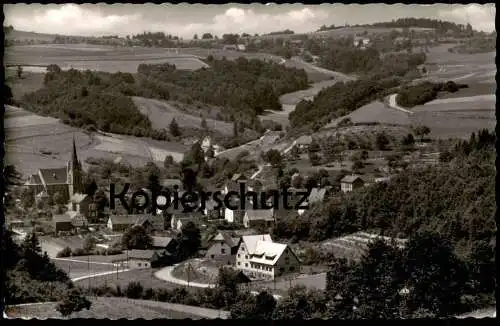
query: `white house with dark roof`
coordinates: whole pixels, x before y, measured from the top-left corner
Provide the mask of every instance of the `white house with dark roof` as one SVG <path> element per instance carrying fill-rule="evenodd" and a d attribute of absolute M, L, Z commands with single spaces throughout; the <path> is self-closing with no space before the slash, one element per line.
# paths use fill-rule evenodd
<path fill-rule="evenodd" d="M 269 233 L 263 235 L 243 236 L 237 252 L 236 263 L 236 268 L 241 270 L 247 275 L 255 279 L 263 279 L 272 280 L 277 276 L 300 271 L 300 261 L 288 245 L 273 242 Z"/>

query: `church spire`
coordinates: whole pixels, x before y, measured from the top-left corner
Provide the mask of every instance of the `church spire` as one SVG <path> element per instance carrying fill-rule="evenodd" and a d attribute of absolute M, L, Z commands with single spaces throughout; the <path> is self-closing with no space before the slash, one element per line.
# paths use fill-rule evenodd
<path fill-rule="evenodd" d="M 79 165 L 79 163 L 77 155 L 75 140 L 75 137 L 73 133 L 73 141 L 72 146 L 73 144 L 72 161 L 72 166 L 74 167 L 78 167 Z"/>

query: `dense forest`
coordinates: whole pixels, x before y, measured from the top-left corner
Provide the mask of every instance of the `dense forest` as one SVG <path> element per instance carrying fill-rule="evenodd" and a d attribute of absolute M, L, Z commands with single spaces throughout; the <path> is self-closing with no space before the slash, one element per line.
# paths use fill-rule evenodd
<path fill-rule="evenodd" d="M 459 141 L 453 149 L 441 154 L 441 165 L 421 169 L 408 169 L 389 182 L 377 184 L 346 195 L 341 204 L 333 201 L 316 206 L 301 216 L 280 221 L 273 230 L 275 237 L 299 240 L 319 241 L 363 230 L 376 230 L 387 236 L 410 238 L 414 235 L 429 232 L 437 232 L 455 254 L 463 260 L 474 265 L 469 272 L 476 273 L 468 279 L 474 286 L 468 289 L 469 294 L 477 298 L 485 296 L 492 300 L 495 281 L 491 270 L 494 266 L 494 257 L 496 228 L 494 216 L 495 212 L 495 134 L 482 129 L 477 135 L 473 133 L 469 141 Z M 487 273 L 482 267 L 490 269 Z"/>
<path fill-rule="evenodd" d="M 376 27 L 395 28 L 408 28 L 412 27 L 417 28 L 431 28 L 436 30 L 436 32 L 442 34 L 451 31 L 454 33 L 461 33 L 467 31 L 473 31 L 470 24 L 465 25 L 461 24 L 457 24 L 452 22 L 433 19 L 423 18 L 400 18 L 391 22 L 387 22 L 375 23 L 370 26 Z"/>
<path fill-rule="evenodd" d="M 469 87 L 465 84 L 457 84 L 453 81 L 449 81 L 445 83 L 434 83 L 426 81 L 415 85 L 409 85 L 401 87 L 396 98 L 398 105 L 409 108 L 419 105 L 422 105 L 435 99 L 438 97 L 439 92 L 448 92 L 453 93 L 458 91 L 459 89 Z"/>
<path fill-rule="evenodd" d="M 222 106 L 221 119 L 228 121 L 238 121 L 240 129 L 244 127 L 256 130 L 262 130 L 257 115 L 266 110 L 281 110 L 279 96 L 285 93 L 307 88 L 308 80 L 305 71 L 285 67 L 277 64 L 241 58 L 235 61 L 209 59 L 211 68 L 191 72 L 178 70 L 172 65 L 167 64 L 151 65 L 139 65 L 137 77 L 127 73 L 109 73 L 71 70 L 63 71 L 56 65 L 50 66 L 45 78 L 43 88 L 24 96 L 20 104 L 28 110 L 41 114 L 61 118 L 64 123 L 85 128 L 96 128 L 102 131 L 139 136 L 149 136 L 160 140 L 168 137 L 166 130 L 153 130 L 147 117 L 140 113 L 130 96 L 139 96 L 164 100 L 175 100 L 189 104 L 196 102 Z"/>
<path fill-rule="evenodd" d="M 241 57 L 234 61 L 224 60 L 217 60 L 210 57 L 207 60 L 211 68 L 189 72 L 177 70 L 172 66 L 167 64 L 153 65 L 139 65 L 138 73 L 146 78 L 148 82 L 158 83 L 165 92 L 164 98 L 171 88 L 172 93 L 182 92 L 185 101 L 194 100 L 220 106 L 232 108 L 257 114 L 261 114 L 265 110 L 278 110 L 282 107 L 279 102 L 279 95 L 304 89 L 308 87 L 308 80 L 305 71 L 293 68 L 287 68 L 276 63 L 266 62 L 256 59 L 249 60 Z"/>
<path fill-rule="evenodd" d="M 391 78 L 378 81 L 373 79 L 365 79 L 336 84 L 321 91 L 314 97 L 313 101 L 308 101 L 304 100 L 298 103 L 295 110 L 289 114 L 290 123 L 296 132 L 307 130 L 317 130 L 334 119 L 343 116 L 376 99 L 381 98 L 391 93 L 393 88 L 397 87 L 400 82 L 397 78 Z"/>
<path fill-rule="evenodd" d="M 127 90 L 133 88 L 135 81 L 131 74 L 123 73 L 98 73 L 87 71 L 83 72 L 76 70 L 63 71 L 57 66 L 53 65 L 49 67 L 44 80 L 44 87 L 32 93 L 24 94 L 20 104 L 26 109 L 42 115 L 54 116 L 61 119 L 65 123 L 79 127 L 93 127 L 103 131 L 122 134 L 149 135 L 152 131 L 149 119 L 141 114 L 131 99 L 127 96 Z"/>
<path fill-rule="evenodd" d="M 425 53 L 406 53 L 388 54 L 382 58 L 380 54 L 377 50 L 371 48 L 364 50 L 353 47 L 338 47 L 320 54 L 320 66 L 327 69 L 342 72 L 348 74 L 355 73 L 364 76 L 377 76 L 377 78 L 396 76 L 404 77 L 411 72 L 415 73 L 417 67 L 425 62 L 426 58 Z"/>

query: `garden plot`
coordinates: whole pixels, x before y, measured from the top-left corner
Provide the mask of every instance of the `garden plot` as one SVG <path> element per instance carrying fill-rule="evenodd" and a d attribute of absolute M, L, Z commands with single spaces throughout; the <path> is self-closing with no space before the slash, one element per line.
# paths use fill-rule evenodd
<path fill-rule="evenodd" d="M 166 157 L 168 156 L 172 156 L 173 160 L 176 162 L 180 162 L 184 159 L 184 154 L 170 151 L 154 147 L 149 147 L 153 160 L 157 162 L 164 162 Z"/>

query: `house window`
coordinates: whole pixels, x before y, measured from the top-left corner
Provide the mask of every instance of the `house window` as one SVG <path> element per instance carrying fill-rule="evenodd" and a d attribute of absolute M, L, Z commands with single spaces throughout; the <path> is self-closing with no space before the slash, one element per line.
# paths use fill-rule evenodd
<path fill-rule="evenodd" d="M 240 254 L 238 254 L 237 257 L 240 258 Z"/>
<path fill-rule="evenodd" d="M 225 248 L 221 248 L 221 254 L 225 254 L 226 253 Z"/>
<path fill-rule="evenodd" d="M 213 258 L 214 260 L 215 255 L 213 254 L 210 256 L 212 260 Z"/>
<path fill-rule="evenodd" d="M 241 265 L 241 262 L 237 262 L 237 265 Z"/>
<path fill-rule="evenodd" d="M 248 267 L 248 263 L 245 263 L 245 267 Z"/>
<path fill-rule="evenodd" d="M 294 271 L 295 270 L 294 266 L 290 266 L 289 269 L 290 271 Z"/>
<path fill-rule="evenodd" d="M 245 259 L 248 259 L 248 255 L 245 255 Z"/>
<path fill-rule="evenodd" d="M 141 263 L 138 263 L 138 267 L 141 267 Z"/>
<path fill-rule="evenodd" d="M 285 270 L 286 269 L 282 267 L 279 269 L 282 274 Z"/>

